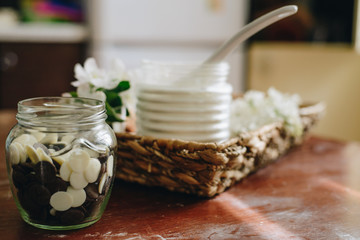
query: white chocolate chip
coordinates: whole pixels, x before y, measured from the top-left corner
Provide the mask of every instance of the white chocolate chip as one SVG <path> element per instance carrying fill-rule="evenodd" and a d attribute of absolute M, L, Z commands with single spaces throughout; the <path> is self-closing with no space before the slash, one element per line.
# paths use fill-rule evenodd
<path fill-rule="evenodd" d="M 99 153 L 93 150 L 88 148 L 84 148 L 84 152 L 85 151 L 89 154 L 90 158 L 98 158 L 99 157 Z"/>
<path fill-rule="evenodd" d="M 61 138 L 61 142 L 64 142 L 69 144 L 76 138 L 74 136 L 70 135 L 66 135 Z"/>
<path fill-rule="evenodd" d="M 73 204 L 73 200 L 72 196 L 68 193 L 63 191 L 58 191 L 51 196 L 50 200 L 50 204 L 55 210 L 60 211 L 65 211 L 71 208 L 72 204 Z"/>
<path fill-rule="evenodd" d="M 53 209 L 50 209 L 49 213 L 51 214 L 49 215 L 55 216 L 56 214 L 56 209 L 52 208 Z"/>
<path fill-rule="evenodd" d="M 9 149 L 9 157 L 12 164 L 19 164 L 20 160 L 20 156 L 19 151 L 17 147 L 13 142 L 12 144 L 10 144 L 8 151 Z"/>
<path fill-rule="evenodd" d="M 15 145 L 19 153 L 20 159 L 20 161 L 21 163 L 25 163 L 26 162 L 27 154 L 25 148 L 20 143 L 16 142 L 15 143 L 11 143 Z"/>
<path fill-rule="evenodd" d="M 49 155 L 48 156 L 42 148 L 37 148 L 36 151 L 39 157 L 39 160 L 42 161 L 47 161 L 51 163 L 52 165 L 53 163 L 53 162 Z"/>
<path fill-rule="evenodd" d="M 113 175 L 113 173 L 114 159 L 112 155 L 108 157 L 107 162 L 107 173 L 109 177 L 112 177 Z"/>
<path fill-rule="evenodd" d="M 51 158 L 60 164 L 60 165 L 64 164 L 62 163 L 68 160 L 70 155 L 73 150 L 70 151 L 64 154 L 57 156 Z M 55 151 L 54 149 L 49 149 L 50 153 L 50 156 L 52 153 L 53 155 Z M 50 152 L 53 151 L 54 151 L 54 152 Z"/>
<path fill-rule="evenodd" d="M 85 201 L 86 199 L 86 193 L 84 189 L 74 189 L 73 187 L 69 186 L 67 189 L 67 193 L 68 193 L 72 196 L 73 200 L 72 208 L 73 207 L 78 207 L 82 205 Z"/>
<path fill-rule="evenodd" d="M 60 156 L 52 157 L 53 160 L 57 162 L 60 166 L 66 161 L 66 157 L 65 159 L 64 155 L 62 155 Z"/>
<path fill-rule="evenodd" d="M 42 132 L 35 131 L 30 134 L 35 137 L 38 143 L 39 142 L 46 136 L 46 134 Z"/>
<path fill-rule="evenodd" d="M 26 152 L 32 162 L 33 163 L 35 164 L 40 161 L 40 159 L 39 155 L 38 155 L 36 150 L 33 146 L 29 145 L 25 145 Z"/>
<path fill-rule="evenodd" d="M 45 144 L 52 144 L 57 143 L 58 139 L 58 134 L 56 133 L 48 133 L 41 139 L 40 143 Z"/>
<path fill-rule="evenodd" d="M 70 176 L 70 185 L 75 189 L 81 189 L 86 187 L 88 183 L 86 179 L 85 178 L 84 174 L 81 172 L 82 173 L 76 172 L 72 172 Z"/>
<path fill-rule="evenodd" d="M 17 142 L 23 145 L 23 146 L 27 145 L 27 144 L 32 146 L 33 144 L 37 142 L 37 139 L 33 136 L 29 134 L 23 134 L 19 136 L 20 137 L 15 138 L 13 142 Z"/>
<path fill-rule="evenodd" d="M 61 166 L 59 171 L 60 175 L 60 176 L 63 180 L 68 182 L 70 180 L 70 176 L 72 172 L 70 167 L 68 163 L 68 162 L 65 161 Z"/>
<path fill-rule="evenodd" d="M 96 181 L 100 172 L 101 166 L 101 164 L 99 160 L 95 158 L 91 158 L 89 163 L 87 167 L 84 172 L 86 180 L 90 183 L 92 183 Z"/>
<path fill-rule="evenodd" d="M 90 157 L 88 153 L 81 149 L 74 149 L 71 153 L 68 161 L 71 168 L 74 172 L 82 173 L 86 168 L 88 165 L 90 161 Z"/>
<path fill-rule="evenodd" d="M 102 177 L 99 183 L 98 190 L 99 194 L 101 194 L 103 190 L 104 185 L 108 176 L 106 172 Z"/>

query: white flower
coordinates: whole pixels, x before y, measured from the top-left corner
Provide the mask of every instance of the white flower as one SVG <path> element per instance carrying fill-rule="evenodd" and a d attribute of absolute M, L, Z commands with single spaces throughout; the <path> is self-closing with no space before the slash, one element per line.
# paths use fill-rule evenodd
<path fill-rule="evenodd" d="M 76 64 L 74 68 L 75 74 L 75 78 L 78 80 L 71 83 L 74 87 L 78 87 L 86 83 L 91 84 L 97 88 L 102 88 L 110 90 L 114 88 L 118 85 L 121 80 L 125 80 L 127 77 L 126 69 L 122 61 L 117 59 L 114 60 L 111 65 L 111 69 L 107 71 L 99 68 L 98 67 L 94 58 L 88 58 L 85 62 L 83 68 L 80 64 Z"/>
<path fill-rule="evenodd" d="M 231 107 L 231 116 L 230 121 L 231 131 L 234 136 L 242 132 L 254 130 L 266 124 L 278 121 L 283 121 L 287 130 L 293 135 L 298 136 L 302 134 L 302 125 L 299 110 L 299 105 L 301 100 L 298 95 L 290 95 L 282 93 L 273 88 L 269 88 L 266 96 L 263 92 L 255 91 L 249 91 L 241 98 L 234 100 Z"/>
<path fill-rule="evenodd" d="M 83 83 L 77 87 L 77 93 L 78 97 L 90 98 L 100 100 L 105 102 L 106 98 L 106 96 L 104 92 L 100 91 L 95 91 L 95 89 L 91 89 L 90 84 L 88 83 Z"/>
<path fill-rule="evenodd" d="M 107 111 L 110 121 L 117 121 L 121 122 L 125 121 L 127 117 L 126 113 L 131 111 L 134 102 L 135 96 L 133 89 L 131 88 L 125 91 L 123 90 L 129 86 L 131 80 L 130 77 L 136 75 L 128 73 L 122 61 L 118 59 L 113 60 L 109 70 L 105 70 L 98 67 L 94 58 L 89 58 L 85 61 L 84 66 L 76 64 L 74 68 L 76 81 L 70 83 L 76 88 L 76 95 L 79 97 L 90 98 L 100 100 L 106 103 Z M 72 96 L 68 93 L 64 93 L 63 96 Z M 112 102 L 107 102 L 107 96 L 110 96 L 110 101 Z M 117 101 L 122 103 L 122 105 L 116 104 Z M 121 81 L 125 81 L 122 84 Z M 118 111 L 120 107 L 121 111 Z"/>
<path fill-rule="evenodd" d="M 127 78 L 130 82 L 131 84 L 131 88 L 127 90 L 120 93 L 121 99 L 122 97 L 123 102 L 126 107 L 132 109 L 133 111 L 136 105 L 136 98 L 137 84 L 143 76 L 142 73 L 143 72 L 139 69 L 132 69 L 134 70 L 129 70 L 127 73 Z"/>

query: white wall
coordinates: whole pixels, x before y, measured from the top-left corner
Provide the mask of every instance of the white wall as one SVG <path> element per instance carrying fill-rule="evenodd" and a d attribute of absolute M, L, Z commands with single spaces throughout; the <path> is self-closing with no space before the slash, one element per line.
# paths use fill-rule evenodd
<path fill-rule="evenodd" d="M 90 20 L 92 41 L 90 54 L 96 57 L 105 66 L 112 58 L 117 57 L 122 59 L 129 68 L 139 67 L 142 59 L 150 59 L 168 61 L 203 61 L 218 47 L 227 39 L 237 32 L 245 23 L 247 11 L 247 0 L 165 0 L 90 0 Z M 244 54 L 238 50 L 226 59 L 230 64 L 231 70 L 229 81 L 233 85 L 235 93 L 243 90 L 244 74 Z"/>

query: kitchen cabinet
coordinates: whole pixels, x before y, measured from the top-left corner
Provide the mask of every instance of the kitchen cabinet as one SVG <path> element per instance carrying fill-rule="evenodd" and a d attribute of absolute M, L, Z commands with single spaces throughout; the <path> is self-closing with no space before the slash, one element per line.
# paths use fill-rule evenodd
<path fill-rule="evenodd" d="M 84 61 L 86 46 L 86 30 L 83 26 L 67 24 L 20 24 L 13 27 L 0 29 L 0 108 L 17 108 L 17 102 L 23 99 L 42 96 L 59 96 L 64 92 L 72 90 L 70 83 L 75 80 L 73 68 L 76 63 Z"/>
<path fill-rule="evenodd" d="M 0 78 L 0 108 L 16 108 L 17 102 L 23 99 L 42 96 L 59 96 L 64 92 L 71 90 L 70 82 L 74 80 L 73 66 L 78 62 L 83 60 L 83 44 L 46 43 L 24 43 L 4 42 L 0 44 L 1 67 Z"/>

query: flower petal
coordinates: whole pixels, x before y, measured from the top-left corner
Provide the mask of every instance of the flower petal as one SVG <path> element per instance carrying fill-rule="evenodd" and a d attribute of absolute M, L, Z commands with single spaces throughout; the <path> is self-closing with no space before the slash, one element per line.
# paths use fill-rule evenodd
<path fill-rule="evenodd" d="M 74 77 L 80 81 L 86 79 L 87 79 L 88 75 L 84 69 L 81 65 L 77 63 L 74 68 L 75 75 L 76 76 Z"/>
<path fill-rule="evenodd" d="M 85 83 L 86 84 L 81 84 L 77 89 L 77 93 L 79 97 L 90 98 L 99 100 L 104 101 L 106 100 L 106 96 L 104 92 L 101 91 L 91 92 L 91 89 L 89 84 Z"/>
<path fill-rule="evenodd" d="M 108 77 L 104 76 L 92 76 L 94 77 L 90 78 L 90 83 L 96 87 L 97 88 L 105 88 L 106 86 L 107 79 L 106 78 Z"/>
<path fill-rule="evenodd" d="M 90 93 L 90 87 L 88 83 L 84 83 L 80 85 L 79 85 L 77 89 L 77 93 L 79 97 L 85 97 L 89 95 Z"/>
<path fill-rule="evenodd" d="M 104 103 L 106 100 L 106 96 L 104 92 L 100 91 L 96 91 L 95 93 L 91 94 L 91 97 L 89 98 L 92 98 L 103 101 Z"/>
<path fill-rule="evenodd" d="M 109 90 L 113 89 L 119 84 L 120 80 L 120 78 L 112 78 L 110 76 L 104 84 L 104 88 Z"/>
<path fill-rule="evenodd" d="M 98 67 L 94 58 L 88 58 L 85 62 L 84 64 L 84 68 L 86 72 L 90 73 L 94 71 L 99 71 Z"/>
<path fill-rule="evenodd" d="M 71 81 L 71 85 L 75 87 L 78 87 L 82 84 L 84 83 L 80 81 L 73 81 L 72 83 Z"/>

